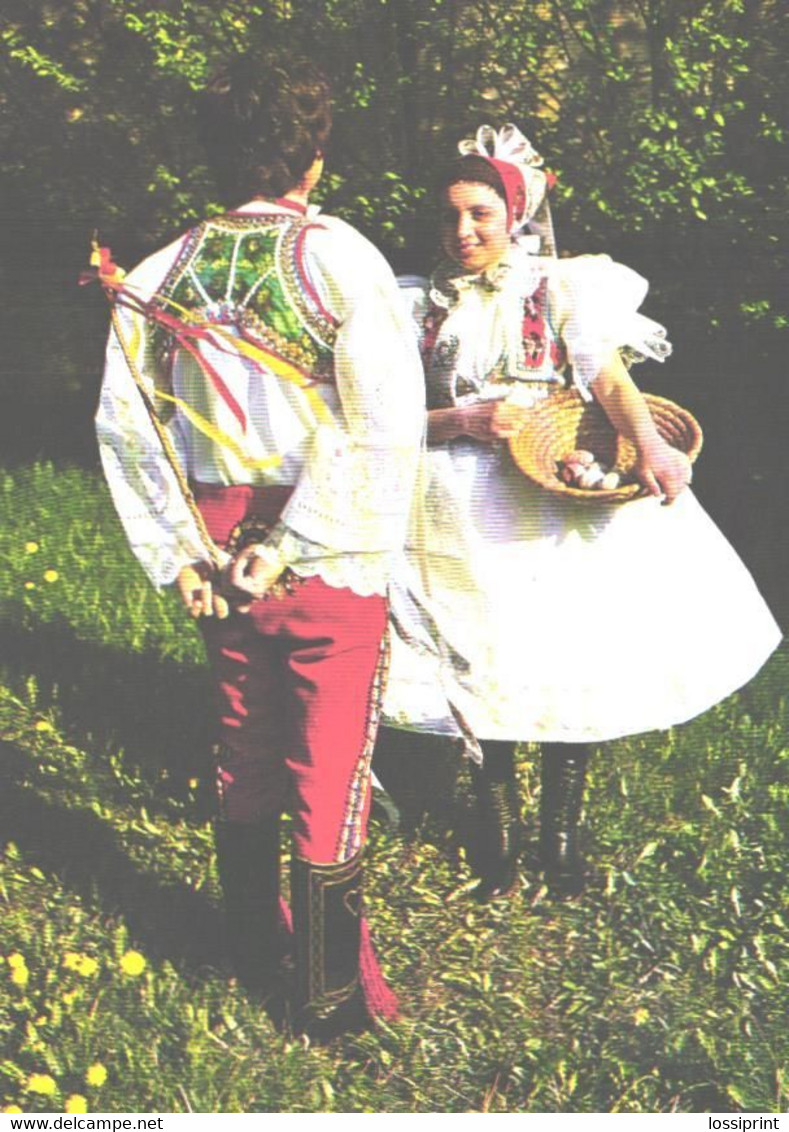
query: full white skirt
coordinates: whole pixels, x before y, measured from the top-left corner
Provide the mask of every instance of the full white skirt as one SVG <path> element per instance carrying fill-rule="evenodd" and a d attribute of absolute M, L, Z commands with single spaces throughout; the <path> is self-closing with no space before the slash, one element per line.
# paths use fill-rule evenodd
<path fill-rule="evenodd" d="M 443 734 L 458 734 L 458 712 L 479 739 L 597 741 L 669 726 L 693 718 L 748 682 L 780 642 L 780 631 L 744 564 L 689 490 L 668 508 L 652 497 L 621 505 L 577 503 L 535 486 L 516 469 L 504 445 L 488 446 L 464 439 L 430 450 L 426 458 L 423 490 L 410 541 L 391 590 L 391 666 L 383 717 L 390 725 Z"/>

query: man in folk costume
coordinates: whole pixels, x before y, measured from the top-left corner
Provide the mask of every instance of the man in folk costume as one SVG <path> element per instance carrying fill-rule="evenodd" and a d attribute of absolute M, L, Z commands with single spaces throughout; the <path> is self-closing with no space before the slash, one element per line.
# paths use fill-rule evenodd
<path fill-rule="evenodd" d="M 206 141 L 226 196 L 244 203 L 201 224 L 121 278 L 103 252 L 99 274 L 115 303 L 97 425 L 104 470 L 132 549 L 156 586 L 174 585 L 203 632 L 219 704 L 217 855 L 237 972 L 247 984 L 267 995 L 278 982 L 279 818 L 285 808 L 293 817 L 291 896 L 296 974 L 293 996 L 294 1024 L 318 1034 L 357 1021 L 362 1001 L 369 1014 L 393 1014 L 397 1002 L 380 977 L 361 908 L 362 859 L 370 800 L 370 763 L 385 672 L 386 593 L 391 557 L 403 540 L 425 415 L 421 362 L 404 323 L 394 278 L 380 254 L 356 230 L 308 205 L 320 175 L 332 118 L 326 81 L 306 62 L 271 63 L 243 57 L 232 64 L 206 90 L 202 107 Z"/>

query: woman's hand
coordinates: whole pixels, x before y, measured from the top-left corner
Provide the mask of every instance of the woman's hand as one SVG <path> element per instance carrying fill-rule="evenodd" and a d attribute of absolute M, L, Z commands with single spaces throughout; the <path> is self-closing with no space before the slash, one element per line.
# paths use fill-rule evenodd
<path fill-rule="evenodd" d="M 527 423 L 529 409 L 506 400 L 482 402 L 464 407 L 434 410 L 428 413 L 428 442 L 434 444 L 441 443 L 462 436 L 468 436 L 487 443 L 516 436 Z"/>
<path fill-rule="evenodd" d="M 638 454 L 633 473 L 650 494 L 663 497 L 666 504 L 671 504 L 691 481 L 691 465 L 687 456 L 667 443 L 660 435 L 645 400 L 630 376 L 618 353 L 613 355 L 594 380 L 592 391 L 616 430 L 632 441 Z"/>
<path fill-rule="evenodd" d="M 671 504 L 690 483 L 692 478 L 692 470 L 690 461 L 686 455 L 659 438 L 640 451 L 634 470 L 639 481 L 652 494 L 658 496 L 663 495 L 666 504 Z"/>
<path fill-rule="evenodd" d="M 506 439 L 517 435 L 524 427 L 528 419 L 529 410 L 520 405 L 505 401 L 481 402 L 463 409 L 465 431 L 467 435 L 480 440 L 491 442 L 498 439 Z"/>
<path fill-rule="evenodd" d="M 183 604 L 193 618 L 216 615 L 221 620 L 229 615 L 229 606 L 225 597 L 215 591 L 213 581 L 215 571 L 208 563 L 200 561 L 183 567 L 177 576 L 176 585 Z"/>

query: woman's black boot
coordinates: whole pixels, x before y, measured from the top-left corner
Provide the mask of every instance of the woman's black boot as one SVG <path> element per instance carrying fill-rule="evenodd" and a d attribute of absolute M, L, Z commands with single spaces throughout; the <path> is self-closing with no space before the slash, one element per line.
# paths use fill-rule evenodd
<path fill-rule="evenodd" d="M 217 821 L 215 828 L 215 837 L 218 871 L 224 898 L 229 949 L 235 973 L 247 990 L 266 999 L 280 989 L 281 979 L 279 970 L 282 948 L 278 925 L 279 909 L 279 871 L 280 865 L 279 816 L 260 823 Z"/>
<path fill-rule="evenodd" d="M 517 885 L 519 877 L 518 863 L 521 844 L 521 829 L 518 790 L 515 776 L 514 743 L 486 741 L 481 743 L 484 759 L 481 767 L 473 766 L 472 779 L 475 786 L 479 827 L 477 868 L 481 879 L 475 894 L 477 900 L 485 902 L 510 894 Z"/>
<path fill-rule="evenodd" d="M 552 894 L 558 897 L 571 897 L 580 894 L 585 886 L 585 863 L 579 848 L 578 827 L 583 803 L 589 752 L 585 746 L 573 744 L 545 744 L 542 748 L 539 853 L 547 884 Z"/>

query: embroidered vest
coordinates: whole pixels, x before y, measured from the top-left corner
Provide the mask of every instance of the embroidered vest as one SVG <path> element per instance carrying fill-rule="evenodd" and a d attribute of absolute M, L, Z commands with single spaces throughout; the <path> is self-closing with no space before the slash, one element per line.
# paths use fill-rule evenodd
<path fill-rule="evenodd" d="M 166 314 L 178 319 L 234 327 L 242 338 L 292 365 L 313 382 L 332 382 L 336 322 L 323 306 L 304 266 L 304 240 L 310 228 L 321 226 L 300 216 L 227 214 L 205 221 L 190 232 L 178 256 L 153 302 Z M 152 334 L 156 379 L 165 392 L 171 392 L 171 370 L 177 342 L 166 326 L 156 323 Z"/>

